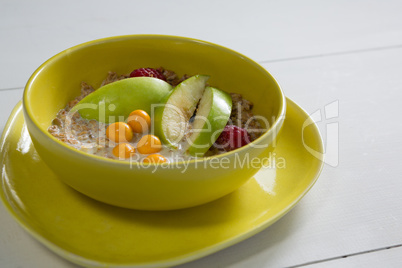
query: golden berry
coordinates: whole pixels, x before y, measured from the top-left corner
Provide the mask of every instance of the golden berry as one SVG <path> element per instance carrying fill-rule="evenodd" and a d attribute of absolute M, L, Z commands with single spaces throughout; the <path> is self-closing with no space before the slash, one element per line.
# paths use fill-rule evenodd
<path fill-rule="evenodd" d="M 150 117 L 147 112 L 146 112 L 142 110 L 136 110 L 132 112 L 131 112 L 128 118 L 127 122 L 135 133 L 144 133 L 148 131 L 151 124 L 151 120 Z"/>
<path fill-rule="evenodd" d="M 110 124 L 107 129 L 106 132 L 106 136 L 111 140 L 117 143 L 122 142 L 127 142 L 132 140 L 133 138 L 133 132 L 130 126 L 127 124 L 123 122 L 115 122 L 117 123 Z"/>
<path fill-rule="evenodd" d="M 148 156 L 142 161 L 145 163 L 163 163 L 167 162 L 167 159 L 161 155 L 159 154 L 152 154 Z"/>
<path fill-rule="evenodd" d="M 121 143 L 119 144 L 113 148 L 112 152 L 114 156 L 119 158 L 124 159 L 130 158 L 131 155 L 135 153 L 135 148 L 131 145 L 127 143 Z"/>
<path fill-rule="evenodd" d="M 151 154 L 156 153 L 160 151 L 162 146 L 161 147 L 161 142 L 159 138 L 153 135 L 144 135 L 140 140 L 137 145 L 137 150 L 142 154 Z"/>

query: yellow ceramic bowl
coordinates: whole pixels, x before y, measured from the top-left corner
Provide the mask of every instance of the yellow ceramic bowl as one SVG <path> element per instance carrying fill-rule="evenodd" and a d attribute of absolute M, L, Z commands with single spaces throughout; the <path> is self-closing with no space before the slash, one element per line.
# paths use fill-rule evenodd
<path fill-rule="evenodd" d="M 30 78 L 25 88 L 23 100 L 24 117 L 35 148 L 43 160 L 58 176 L 64 182 L 80 192 L 97 200 L 121 207 L 145 210 L 167 210 L 184 208 L 199 205 L 219 198 L 237 189 L 256 173 L 261 165 L 257 162 L 267 157 L 282 126 L 286 107 L 284 94 L 275 80 L 264 68 L 246 57 L 229 49 L 203 41 L 180 37 L 152 35 L 133 35 L 107 38 L 88 42 L 63 51 L 42 64 Z M 270 129 L 253 143 L 231 152 L 209 158 L 173 163 L 156 168 L 151 164 L 148 169 L 138 164 L 104 158 L 83 153 L 59 141 L 47 132 L 52 120 L 60 109 L 64 108 L 66 104 L 80 94 L 80 82 L 85 81 L 95 87 L 99 87 L 107 72 L 128 73 L 136 68 L 160 66 L 176 71 L 179 75 L 188 74 L 207 74 L 211 76 L 210 84 L 225 91 L 240 93 L 246 98 L 254 102 L 254 112 L 270 120 Z"/>

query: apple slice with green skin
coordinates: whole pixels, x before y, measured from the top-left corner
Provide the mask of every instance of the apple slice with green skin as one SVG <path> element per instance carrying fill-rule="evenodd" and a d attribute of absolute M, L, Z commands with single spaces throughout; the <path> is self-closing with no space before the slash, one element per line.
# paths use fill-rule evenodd
<path fill-rule="evenodd" d="M 214 143 L 222 132 L 229 120 L 232 108 L 232 100 L 229 94 L 221 90 L 211 87 L 207 87 L 200 101 L 193 124 L 190 135 L 187 139 L 187 151 L 194 156 L 203 156 Z"/>
<path fill-rule="evenodd" d="M 165 105 L 156 108 L 154 118 L 154 127 L 155 133 L 162 141 L 166 145 L 172 148 L 178 148 L 179 144 L 183 138 L 188 129 L 189 119 L 193 115 L 197 105 L 203 94 L 206 86 L 206 82 L 210 77 L 206 75 L 195 75 L 182 82 L 167 96 Z"/>
<path fill-rule="evenodd" d="M 150 114 L 152 104 L 160 103 L 163 98 L 171 92 L 172 86 L 166 82 L 160 79 L 149 77 L 135 77 L 121 80 L 108 84 L 98 89 L 81 100 L 77 105 L 73 107 L 72 112 L 78 111 L 83 118 L 88 119 L 94 119 L 100 122 L 107 123 L 114 121 L 122 121 L 118 118 L 123 116 L 125 120 L 133 110 L 143 110 Z"/>

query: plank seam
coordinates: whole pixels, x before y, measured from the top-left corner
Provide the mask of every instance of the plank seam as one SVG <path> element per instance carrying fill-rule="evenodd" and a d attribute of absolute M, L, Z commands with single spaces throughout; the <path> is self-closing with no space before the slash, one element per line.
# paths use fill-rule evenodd
<path fill-rule="evenodd" d="M 353 54 L 364 53 L 380 51 L 386 50 L 401 49 L 402 45 L 395 45 L 393 46 L 378 47 L 363 49 L 357 50 L 353 50 L 336 52 L 320 54 L 303 56 L 298 57 L 294 57 L 278 59 L 259 61 L 257 62 L 261 64 L 270 63 L 282 62 L 298 60 L 311 59 L 317 58 L 328 57 L 344 55 Z"/>
<path fill-rule="evenodd" d="M 298 60 L 311 59 L 317 58 L 328 57 L 344 55 L 362 53 L 374 52 L 379 51 L 387 50 L 400 49 L 402 48 L 402 43 L 401 45 L 397 45 L 381 47 L 377 47 L 358 50 L 354 50 L 337 52 L 328 53 L 312 55 L 303 56 L 278 59 L 268 60 L 258 61 L 259 64 L 271 63 L 282 62 Z M 22 89 L 25 87 L 21 86 L 20 87 L 16 87 L 0 89 L 0 91 L 4 91 Z"/>
<path fill-rule="evenodd" d="M 0 89 L 0 91 L 9 91 L 13 90 L 24 89 L 24 87 L 15 87 L 11 88 L 8 88 Z"/>
<path fill-rule="evenodd" d="M 367 254 L 375 252 L 382 251 L 395 248 L 402 247 L 402 244 L 399 244 L 395 245 L 369 250 L 354 253 L 338 256 L 324 259 L 308 262 L 292 266 L 284 267 L 287 268 L 294 268 L 306 266 L 315 264 L 322 263 L 330 261 L 338 260 L 344 258 Z"/>

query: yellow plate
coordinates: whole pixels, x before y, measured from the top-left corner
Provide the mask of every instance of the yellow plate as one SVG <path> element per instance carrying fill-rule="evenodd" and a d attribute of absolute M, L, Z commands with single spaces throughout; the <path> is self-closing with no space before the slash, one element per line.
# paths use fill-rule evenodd
<path fill-rule="evenodd" d="M 299 106 L 287 99 L 288 108 L 284 127 L 274 153 L 270 156 L 271 167 L 265 168 L 234 193 L 208 204 L 188 209 L 160 212 L 137 211 L 110 206 L 88 198 L 60 182 L 41 160 L 34 149 L 25 125 L 20 102 L 14 109 L 3 132 L 0 159 L 2 174 L 2 188 L 0 192 L 3 202 L 15 219 L 32 235 L 49 248 L 61 256 L 77 264 L 85 266 L 157 267 L 178 265 L 207 255 L 246 239 L 272 224 L 290 210 L 314 184 L 323 166 L 322 161 L 312 156 L 305 146 L 319 152 L 323 151 L 322 140 L 315 124 L 305 124 L 311 119 Z"/>

